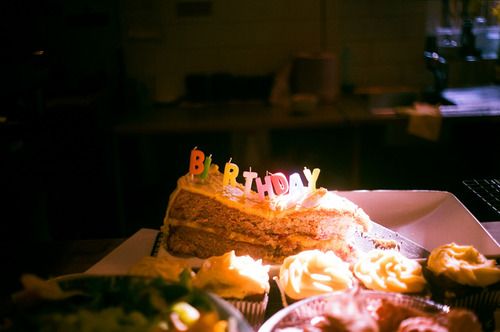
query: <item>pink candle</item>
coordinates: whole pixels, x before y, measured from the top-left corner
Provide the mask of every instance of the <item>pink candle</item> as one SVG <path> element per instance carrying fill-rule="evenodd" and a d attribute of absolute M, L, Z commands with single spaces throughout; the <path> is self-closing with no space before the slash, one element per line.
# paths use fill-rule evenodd
<path fill-rule="evenodd" d="M 251 188 L 253 180 L 254 179 L 257 177 L 257 173 L 251 171 L 251 167 L 250 166 L 249 171 L 245 171 L 243 172 L 243 176 L 245 179 L 245 190 L 244 188 L 245 195 L 249 195 L 250 191 L 251 193 Z"/>
<path fill-rule="evenodd" d="M 256 178 L 256 183 L 258 194 L 260 199 L 263 200 L 265 199 L 265 192 L 267 192 L 270 198 L 274 198 L 275 196 L 273 189 L 271 177 L 268 175 L 264 177 L 264 181 L 265 183 L 263 184 L 260 177 Z"/>
<path fill-rule="evenodd" d="M 288 192 L 289 188 L 289 184 L 284 174 L 282 173 L 275 173 L 271 175 L 271 179 L 273 186 L 274 191 L 276 195 L 280 195 L 285 194 Z"/>

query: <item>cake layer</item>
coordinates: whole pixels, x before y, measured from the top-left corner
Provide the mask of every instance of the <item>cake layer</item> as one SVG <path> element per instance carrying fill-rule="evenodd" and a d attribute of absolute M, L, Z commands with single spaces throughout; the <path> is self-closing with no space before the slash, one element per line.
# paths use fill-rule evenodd
<path fill-rule="evenodd" d="M 194 193 L 181 189 L 175 197 L 168 214 L 169 224 L 174 221 L 195 224 L 202 228 L 208 227 L 225 229 L 242 234 L 247 234 L 253 238 L 258 237 L 260 241 L 271 241 L 276 237 L 295 235 L 304 235 L 316 240 L 324 240 L 335 234 L 344 234 L 348 236 L 358 224 L 353 223 L 353 217 L 346 214 L 339 214 L 323 210 L 310 211 L 306 210 L 290 211 L 289 213 L 279 215 L 271 219 L 254 214 L 246 213 L 234 207 L 229 207 L 218 201 L 208 198 L 201 194 Z"/>
<path fill-rule="evenodd" d="M 317 249 L 325 251 L 330 250 L 334 251 L 337 255 L 345 260 L 349 260 L 357 256 L 355 248 L 343 238 L 336 237 L 328 240 L 319 240 L 317 241 L 301 239 L 297 236 L 292 236 L 289 238 L 277 238 L 272 241 L 256 241 L 248 242 L 244 240 L 237 234 L 233 234 L 229 235 L 227 231 L 217 232 L 221 230 L 194 228 L 183 226 L 171 226 L 168 235 L 165 239 L 164 245 L 169 252 L 175 255 L 182 256 L 195 256 L 201 258 L 207 258 L 213 256 L 221 255 L 234 249 L 237 255 L 248 255 L 256 259 L 262 259 L 264 263 L 281 264 L 284 258 L 302 251 L 310 249 Z"/>

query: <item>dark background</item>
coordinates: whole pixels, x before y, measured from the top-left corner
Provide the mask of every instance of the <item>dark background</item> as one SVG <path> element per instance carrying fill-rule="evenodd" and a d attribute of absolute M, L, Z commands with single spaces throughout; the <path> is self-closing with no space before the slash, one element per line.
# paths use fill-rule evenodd
<path fill-rule="evenodd" d="M 106 1 L 106 9 L 98 12 L 81 10 L 75 14 L 64 14 L 62 1 L 39 1 L 1 2 L 0 7 L 1 73 L 0 116 L 8 120 L 0 123 L 0 238 L 39 241 L 128 236 L 141 227 L 157 228 L 161 225 L 169 194 L 175 187 L 176 179 L 187 172 L 190 151 L 195 145 L 214 155 L 219 165 L 231 157 L 231 134 L 222 132 L 181 133 L 164 135 L 135 135 L 118 138 L 112 128 L 122 118 L 151 106 L 150 91 L 127 74 L 124 59 L 118 1 Z M 389 127 L 383 124 L 368 124 L 361 128 L 346 127 L 310 129 L 306 128 L 273 130 L 270 134 L 270 163 L 292 171 L 306 166 L 322 168 L 319 184 L 330 189 L 434 189 L 462 193 L 461 181 L 465 179 L 498 176 L 500 139 L 498 121 L 482 119 L 443 125 L 442 140 L 433 142 L 402 134 L 403 126 Z M 361 147 L 360 178 L 355 182 L 351 181 L 353 139 L 358 139 Z"/>

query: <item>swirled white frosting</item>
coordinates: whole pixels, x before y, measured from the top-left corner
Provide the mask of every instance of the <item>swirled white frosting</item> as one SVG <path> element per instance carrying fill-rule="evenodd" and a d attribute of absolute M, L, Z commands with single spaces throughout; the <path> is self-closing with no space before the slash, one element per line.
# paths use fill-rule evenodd
<path fill-rule="evenodd" d="M 463 285 L 483 287 L 500 282 L 500 270 L 496 264 L 495 260 L 488 259 L 472 246 L 468 245 L 459 245 L 454 243 L 450 243 L 438 247 L 433 250 L 428 258 L 427 265 L 428 269 L 437 275 L 443 275 Z"/>
<path fill-rule="evenodd" d="M 361 256 L 359 260 L 355 263 L 353 268 L 354 274 L 362 283 L 367 289 L 405 293 L 417 293 L 422 291 L 426 285 L 426 281 L 423 276 L 422 267 L 417 261 L 409 259 L 399 252 L 395 250 L 389 250 L 373 249 Z"/>
<path fill-rule="evenodd" d="M 285 259 L 280 269 L 279 276 L 279 281 L 281 288 L 288 297 L 296 300 L 328 292 L 347 289 L 353 287 L 355 282 L 353 275 L 349 268 L 349 264 L 343 261 L 331 251 L 323 252 L 319 250 L 306 250 Z"/>

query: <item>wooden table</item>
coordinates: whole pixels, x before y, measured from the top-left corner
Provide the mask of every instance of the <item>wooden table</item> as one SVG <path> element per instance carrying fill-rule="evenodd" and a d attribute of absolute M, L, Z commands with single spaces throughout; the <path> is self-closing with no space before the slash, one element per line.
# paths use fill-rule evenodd
<path fill-rule="evenodd" d="M 24 273 L 33 273 L 41 277 L 48 278 L 61 275 L 77 273 L 108 274 L 119 273 L 127 270 L 127 266 L 121 266 L 121 261 L 127 260 L 127 264 L 139 257 L 149 253 L 158 231 L 150 229 L 141 229 L 131 237 L 127 239 L 105 239 L 83 240 L 43 243 L 44 244 L 28 243 L 24 244 L 4 242 L 0 244 L 1 253 L 0 258 L 3 264 L 3 284 L 0 295 L 0 314 L 7 305 L 10 295 L 21 288 L 19 281 L 20 276 Z M 267 313 L 267 318 L 282 307 L 280 299 L 279 291 L 271 280 L 272 285 Z M 484 227 L 493 235 L 498 243 L 500 239 L 500 221 L 483 223 Z M 133 252 L 132 257 L 125 258 L 123 254 Z"/>

